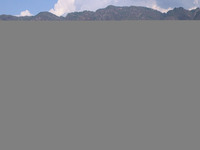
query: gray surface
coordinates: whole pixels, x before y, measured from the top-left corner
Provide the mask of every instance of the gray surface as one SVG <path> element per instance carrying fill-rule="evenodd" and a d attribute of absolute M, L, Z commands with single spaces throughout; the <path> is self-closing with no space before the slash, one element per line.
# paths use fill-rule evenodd
<path fill-rule="evenodd" d="M 200 132 L 199 128 L 200 104 L 200 86 L 199 71 L 200 67 L 199 34 L 200 22 L 166 21 L 130 21 L 128 22 L 0 22 L 0 150 L 7 150 L 132 150 L 199 150 Z"/>

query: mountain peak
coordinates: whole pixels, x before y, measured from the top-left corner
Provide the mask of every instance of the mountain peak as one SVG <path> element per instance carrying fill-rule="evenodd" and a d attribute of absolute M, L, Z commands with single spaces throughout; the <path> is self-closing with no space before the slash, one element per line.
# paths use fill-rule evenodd
<path fill-rule="evenodd" d="M 113 5 L 109 5 L 105 8 L 109 8 L 107 9 L 111 8 L 115 8 L 118 7 Z"/>
<path fill-rule="evenodd" d="M 51 21 L 52 20 L 57 20 L 55 21 L 60 20 L 61 20 L 61 17 L 59 17 L 49 12 L 45 11 L 46 12 L 41 12 L 37 14 L 37 15 L 33 17 L 34 19 L 32 20 L 41 20 L 39 21 L 45 20 L 43 21 L 47 20 Z"/>

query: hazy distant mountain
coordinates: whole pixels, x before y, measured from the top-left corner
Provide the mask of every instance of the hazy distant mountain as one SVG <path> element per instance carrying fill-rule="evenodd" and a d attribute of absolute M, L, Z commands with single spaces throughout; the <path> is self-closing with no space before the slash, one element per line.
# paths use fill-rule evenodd
<path fill-rule="evenodd" d="M 176 8 L 167 12 L 165 19 L 168 20 L 193 20 L 193 13 L 191 11 L 187 10 L 183 9 L 185 8 L 179 7 L 181 8 Z"/>
<path fill-rule="evenodd" d="M 96 12 L 90 11 L 76 12 L 70 13 L 65 17 L 59 17 L 49 12 L 41 12 L 38 14 L 34 16 L 26 17 L 19 17 L 8 15 L 0 15 L 0 20 L 9 20 L 36 21 L 71 21 L 85 21 L 106 20 L 200 20 L 200 8 L 199 8 L 192 10 L 187 10 L 181 7 L 172 9 L 166 13 L 162 13 L 156 10 L 149 8 L 136 6 L 124 7 L 119 7 L 111 5 L 107 7 L 102 9 L 98 9 Z"/>
<path fill-rule="evenodd" d="M 42 21 L 47 21 L 45 20 L 49 21 L 53 21 L 53 20 L 57 21 L 62 20 L 62 17 L 59 17 L 49 12 L 40 12 L 40 13 L 33 17 L 32 18 L 31 20 Z"/>
<path fill-rule="evenodd" d="M 0 15 L 0 20 L 6 20 L 4 21 L 11 20 L 18 20 L 19 18 L 15 16 L 7 15 L 3 14 L 5 15 Z"/>
<path fill-rule="evenodd" d="M 131 7 L 123 7 L 109 6 L 103 9 L 100 9 L 95 12 L 86 11 L 77 13 L 69 13 L 66 18 L 66 20 L 158 20 L 163 19 L 163 14 L 160 12 L 149 8 L 141 7 L 129 6 Z"/>
<path fill-rule="evenodd" d="M 200 8 L 198 8 L 196 9 L 191 11 L 193 15 L 193 19 L 196 20 L 200 20 Z"/>

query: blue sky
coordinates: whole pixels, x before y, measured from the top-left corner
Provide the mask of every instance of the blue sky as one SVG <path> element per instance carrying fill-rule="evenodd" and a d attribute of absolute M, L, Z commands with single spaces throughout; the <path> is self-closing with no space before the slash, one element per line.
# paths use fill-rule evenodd
<path fill-rule="evenodd" d="M 49 11 L 50 7 L 51 9 L 57 1 L 58 0 L 0 0 L 0 14 L 11 14 L 13 15 L 20 14 L 21 11 L 28 10 L 32 13 L 35 14 L 41 11 Z"/>
<path fill-rule="evenodd" d="M 196 8 L 194 7 L 199 7 L 200 0 L 1 0 L 0 3 L 0 14 L 4 14 L 19 15 L 31 15 L 31 14 L 35 15 L 40 12 L 43 11 L 49 11 L 59 16 L 64 15 L 65 15 L 70 12 L 76 11 L 89 10 L 97 10 L 95 9 L 106 7 L 107 5 L 126 6 L 134 5 L 137 6 L 144 6 L 159 10 L 159 11 L 166 12 L 171 9 L 175 7 L 183 7 L 187 9 Z"/>

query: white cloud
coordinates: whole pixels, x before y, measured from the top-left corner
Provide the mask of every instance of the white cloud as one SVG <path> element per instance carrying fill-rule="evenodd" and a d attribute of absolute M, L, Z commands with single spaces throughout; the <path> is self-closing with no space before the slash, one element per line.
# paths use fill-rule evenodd
<path fill-rule="evenodd" d="M 55 3 L 54 8 L 49 11 L 50 12 L 58 16 L 61 16 L 67 14 L 67 13 L 75 11 L 75 0 L 58 0 L 56 4 Z"/>
<path fill-rule="evenodd" d="M 191 10 L 189 11 L 196 9 L 197 7 L 196 6 L 188 9 L 189 10 Z"/>
<path fill-rule="evenodd" d="M 158 6 L 156 1 L 153 1 L 153 2 L 150 7 L 153 9 L 157 10 L 163 13 L 167 13 L 168 11 L 174 9 L 170 7 L 166 9 L 162 8 L 159 6 Z"/>
<path fill-rule="evenodd" d="M 173 9 L 170 7 L 167 9 L 162 8 L 157 5 L 152 5 L 152 7 L 151 8 L 159 11 L 163 13 L 167 13 L 170 9 L 171 10 Z"/>
<path fill-rule="evenodd" d="M 28 11 L 30 10 L 26 10 L 24 11 L 23 11 L 19 14 L 21 15 L 17 15 L 18 17 L 29 16 L 34 16 Z"/>

